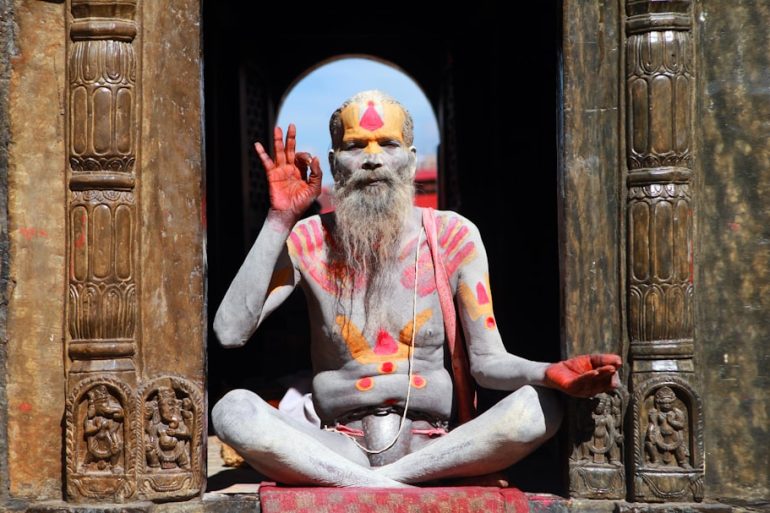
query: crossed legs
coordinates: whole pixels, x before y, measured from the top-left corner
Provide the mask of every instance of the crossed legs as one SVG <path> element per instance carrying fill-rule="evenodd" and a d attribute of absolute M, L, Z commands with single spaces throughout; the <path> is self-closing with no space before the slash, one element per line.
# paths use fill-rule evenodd
<path fill-rule="evenodd" d="M 217 433 L 223 441 L 234 448 L 254 468 L 277 481 L 289 484 L 308 484 L 328 486 L 399 487 L 440 478 L 482 475 L 505 468 L 524 457 L 555 433 L 561 420 L 561 406 L 555 392 L 527 385 L 512 393 L 482 415 L 393 463 L 372 469 L 367 457 L 352 441 L 343 435 L 322 430 L 283 415 L 254 394 L 244 390 L 236 390 L 229 393 L 216 404 L 212 413 L 212 420 Z"/>

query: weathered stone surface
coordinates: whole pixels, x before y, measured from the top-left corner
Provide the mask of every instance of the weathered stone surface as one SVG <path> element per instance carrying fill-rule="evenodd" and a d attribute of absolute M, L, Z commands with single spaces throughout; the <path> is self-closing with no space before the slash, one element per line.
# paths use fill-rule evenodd
<path fill-rule="evenodd" d="M 588 2 L 568 0 L 563 3 L 563 85 L 561 171 L 558 194 L 562 210 L 560 216 L 561 228 L 563 352 L 565 356 L 596 352 L 621 353 L 622 340 L 620 263 L 621 249 L 618 239 L 622 213 L 619 193 L 622 176 L 618 166 L 619 144 L 618 90 L 620 34 L 618 30 L 618 2 L 609 0 Z"/>
<path fill-rule="evenodd" d="M 0 505 L 8 496 L 8 467 L 7 438 L 1 433 L 7 433 L 6 363 L 7 347 L 7 330 L 8 276 L 9 272 L 8 257 L 8 211 L 7 207 L 8 179 L 8 148 L 10 141 L 8 109 L 8 91 L 12 57 L 15 52 L 16 36 L 13 21 L 13 2 L 9 0 L 0 0 L 0 59 Z"/>
<path fill-rule="evenodd" d="M 145 377 L 161 374 L 179 374 L 203 383 L 204 341 L 204 257 L 205 213 L 203 202 L 201 80 L 200 5 L 199 0 L 185 0 L 170 4 L 162 2 L 142 2 L 142 31 L 137 41 L 142 49 L 142 127 L 139 177 L 140 215 L 143 225 L 152 228 L 142 230 L 140 246 L 141 250 L 142 358 Z"/>
<path fill-rule="evenodd" d="M 65 246 L 65 180 L 63 96 L 65 56 L 64 5 L 58 3 L 17 1 L 14 6 L 17 35 L 9 87 L 9 124 L 12 143 L 9 148 L 8 191 L 10 254 L 7 330 L 9 336 L 7 351 L 8 447 L 10 494 L 17 497 L 61 498 L 62 417 L 64 404 L 63 333 Z"/>
<path fill-rule="evenodd" d="M 770 12 L 770 4 L 761 0 L 735 1 L 702 0 L 696 3 L 696 25 L 699 71 L 697 99 L 696 132 L 702 136 L 697 153 L 696 238 L 696 367 L 701 375 L 706 424 L 707 470 L 705 488 L 707 497 L 718 498 L 766 499 L 770 494 L 770 396 L 766 393 L 770 380 L 770 250 L 770 141 L 767 135 L 770 116 L 770 34 L 767 29 Z"/>

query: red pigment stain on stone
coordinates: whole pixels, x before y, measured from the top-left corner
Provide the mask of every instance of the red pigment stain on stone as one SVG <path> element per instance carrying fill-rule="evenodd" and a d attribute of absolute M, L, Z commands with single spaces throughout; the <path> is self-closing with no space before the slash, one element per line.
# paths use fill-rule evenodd
<path fill-rule="evenodd" d="M 486 322 L 486 327 L 490 329 L 494 328 L 496 326 L 496 322 L 494 318 L 490 316 L 491 317 L 487 317 Z"/>
<path fill-rule="evenodd" d="M 374 353 L 380 355 L 388 355 L 395 354 L 398 348 L 396 342 L 391 335 L 384 330 L 380 330 L 378 334 L 376 344 L 374 349 Z"/>
<path fill-rule="evenodd" d="M 22 402 L 19 406 L 20 411 L 21 411 L 25 413 L 30 412 L 32 409 L 32 405 L 26 402 Z"/>
<path fill-rule="evenodd" d="M 370 377 L 365 377 L 367 378 L 362 378 L 357 381 L 355 387 L 360 391 L 365 391 L 369 390 L 373 387 L 374 383 L 373 379 Z"/>
<path fill-rule="evenodd" d="M 384 123 L 374 107 L 374 102 L 369 100 L 368 105 L 366 110 L 359 123 L 361 127 L 369 131 L 374 131 L 383 126 Z"/>
<path fill-rule="evenodd" d="M 381 373 L 388 374 L 394 372 L 395 368 L 395 366 L 393 362 L 385 362 L 381 364 L 380 369 L 379 369 Z"/>
<path fill-rule="evenodd" d="M 422 376 L 416 375 L 412 377 L 412 386 L 416 388 L 421 388 L 425 387 L 426 383 L 426 380 Z"/>
<path fill-rule="evenodd" d="M 481 306 L 482 305 L 490 303 L 490 299 L 484 286 L 481 282 L 478 282 L 476 287 L 478 302 Z"/>

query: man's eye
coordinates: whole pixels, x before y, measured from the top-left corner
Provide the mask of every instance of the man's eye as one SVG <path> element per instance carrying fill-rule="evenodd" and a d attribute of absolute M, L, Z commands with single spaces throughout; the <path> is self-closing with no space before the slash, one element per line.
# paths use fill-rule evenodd
<path fill-rule="evenodd" d="M 342 147 L 344 150 L 348 150 L 365 148 L 367 145 L 365 141 L 360 141 L 350 140 L 352 141 L 347 141 L 343 143 Z"/>
<path fill-rule="evenodd" d="M 399 147 L 400 143 L 396 140 L 382 140 L 384 141 L 379 141 L 380 146 L 385 147 Z"/>

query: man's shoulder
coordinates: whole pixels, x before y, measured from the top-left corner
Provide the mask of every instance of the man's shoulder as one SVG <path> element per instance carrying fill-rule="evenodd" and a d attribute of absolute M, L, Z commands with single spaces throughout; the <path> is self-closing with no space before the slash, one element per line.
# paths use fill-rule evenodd
<path fill-rule="evenodd" d="M 440 232 L 448 230 L 455 232 L 464 228 L 472 233 L 477 234 L 478 230 L 477 226 L 470 220 L 464 216 L 454 211 L 448 210 L 439 210 L 435 209 L 434 213 L 437 225 L 437 230 Z"/>
<path fill-rule="evenodd" d="M 289 248 L 291 254 L 308 255 L 317 251 L 324 247 L 327 241 L 329 231 L 328 227 L 329 219 L 325 214 L 310 216 L 297 221 L 292 229 L 287 241 Z"/>

